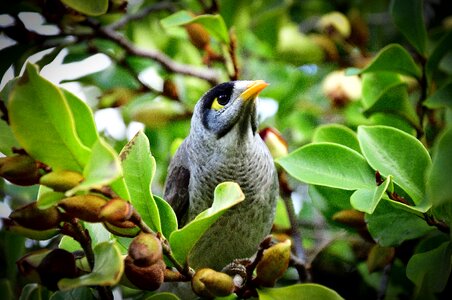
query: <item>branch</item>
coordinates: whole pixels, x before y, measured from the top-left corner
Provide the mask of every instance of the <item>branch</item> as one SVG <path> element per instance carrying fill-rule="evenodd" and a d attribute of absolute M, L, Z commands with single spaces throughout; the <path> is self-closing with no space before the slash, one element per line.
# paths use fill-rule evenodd
<path fill-rule="evenodd" d="M 138 48 L 134 45 L 122 35 L 108 27 L 102 27 L 95 21 L 91 19 L 87 19 L 87 24 L 97 32 L 101 36 L 118 44 L 130 55 L 132 55 L 151 59 L 161 64 L 167 71 L 195 77 L 205 80 L 214 85 L 219 84 L 219 77 L 217 72 L 209 69 L 197 67 L 176 62 L 161 52 L 154 50 L 146 50 Z"/>
<path fill-rule="evenodd" d="M 173 12 L 175 11 L 174 3 L 170 2 L 171 1 L 167 1 L 165 2 L 159 2 L 146 7 L 134 14 L 126 15 L 116 22 L 111 24 L 106 27 L 110 29 L 111 30 L 117 30 L 123 27 L 128 23 L 131 21 L 141 19 L 153 12 L 159 11 L 166 10 Z"/>

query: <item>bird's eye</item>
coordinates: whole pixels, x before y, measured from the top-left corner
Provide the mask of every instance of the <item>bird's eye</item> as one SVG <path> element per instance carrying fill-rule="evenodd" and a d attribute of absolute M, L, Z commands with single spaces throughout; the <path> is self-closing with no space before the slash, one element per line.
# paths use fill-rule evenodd
<path fill-rule="evenodd" d="M 218 111 L 219 110 L 223 108 L 228 102 L 229 101 L 229 97 L 227 95 L 223 94 L 215 98 L 212 104 L 211 108 Z"/>

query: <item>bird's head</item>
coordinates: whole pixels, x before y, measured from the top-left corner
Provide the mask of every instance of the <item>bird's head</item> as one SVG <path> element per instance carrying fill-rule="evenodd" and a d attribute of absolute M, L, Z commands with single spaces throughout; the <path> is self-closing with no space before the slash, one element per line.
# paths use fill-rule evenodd
<path fill-rule="evenodd" d="M 214 137 L 218 140 L 224 137 L 233 135 L 244 136 L 251 132 L 254 136 L 258 125 L 256 107 L 256 99 L 258 94 L 269 84 L 262 80 L 256 80 L 254 81 L 234 81 L 222 83 L 214 87 L 204 94 L 198 102 L 195 108 L 191 126 L 193 131 L 206 137 Z"/>

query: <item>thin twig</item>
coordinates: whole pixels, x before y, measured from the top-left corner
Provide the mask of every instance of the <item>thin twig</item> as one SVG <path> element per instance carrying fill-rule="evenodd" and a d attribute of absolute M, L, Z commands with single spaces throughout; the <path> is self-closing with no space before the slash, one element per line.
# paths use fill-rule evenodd
<path fill-rule="evenodd" d="M 167 71 L 195 77 L 205 80 L 214 85 L 219 84 L 219 75 L 213 70 L 179 63 L 173 60 L 161 52 L 149 49 L 146 50 L 138 48 L 134 45 L 121 34 L 107 27 L 102 27 L 95 21 L 87 18 L 86 23 L 98 33 L 102 37 L 112 41 L 119 45 L 130 55 L 132 55 L 151 59 L 161 64 Z"/>
<path fill-rule="evenodd" d="M 174 3 L 169 1 L 162 1 L 164 2 L 159 2 L 146 7 L 137 12 L 138 13 L 126 15 L 119 20 L 107 26 L 110 30 L 117 30 L 123 27 L 132 21 L 141 19 L 153 12 L 165 10 L 172 12 L 176 11 L 175 10 Z"/>
<path fill-rule="evenodd" d="M 95 264 L 95 260 L 94 253 L 92 249 L 91 237 L 88 232 L 81 224 L 78 220 L 74 218 L 69 218 L 69 222 L 75 234 L 74 238 L 79 242 L 81 246 L 84 251 L 90 267 L 93 271 Z M 95 286 L 95 287 L 99 294 L 100 299 L 107 300 L 113 300 L 113 295 L 110 287 L 106 286 L 99 286 Z"/>
<path fill-rule="evenodd" d="M 417 138 L 420 139 L 424 136 L 424 121 L 425 115 L 429 109 L 424 106 L 424 103 L 427 98 L 427 91 L 428 85 L 426 71 L 426 60 L 424 57 L 420 57 L 422 74 L 420 79 L 418 79 L 421 91 L 420 94 L 416 109 L 419 121 L 420 128 L 416 129 L 417 133 Z"/>

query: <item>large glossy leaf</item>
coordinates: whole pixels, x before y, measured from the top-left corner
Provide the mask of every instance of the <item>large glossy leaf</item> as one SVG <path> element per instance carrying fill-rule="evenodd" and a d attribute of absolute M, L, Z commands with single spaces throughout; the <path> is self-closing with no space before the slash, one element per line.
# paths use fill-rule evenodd
<path fill-rule="evenodd" d="M 435 229 L 427 224 L 422 218 L 422 214 L 410 212 L 402 208 L 393 201 L 385 200 L 383 199 L 372 214 L 365 217 L 369 231 L 374 240 L 382 246 L 399 246 L 403 241 L 417 238 Z"/>
<path fill-rule="evenodd" d="M 156 167 L 154 158 L 151 153 L 149 142 L 145 134 L 141 130 L 125 145 L 120 154 L 121 163 L 124 174 L 124 179 L 130 195 L 130 201 L 141 216 L 144 222 L 154 231 L 161 232 L 160 218 L 158 208 L 151 191 L 151 185 Z"/>
<path fill-rule="evenodd" d="M 450 183 L 452 176 L 452 157 L 451 153 L 452 145 L 452 127 L 450 127 L 438 138 L 436 147 L 435 148 L 433 156 L 433 162 L 431 171 L 427 180 L 427 194 L 432 203 L 436 207 L 446 203 L 452 203 L 452 186 Z"/>
<path fill-rule="evenodd" d="M 395 24 L 401 32 L 416 50 L 421 54 L 425 54 L 426 50 L 427 35 L 423 13 L 423 0 L 391 0 L 390 11 Z"/>
<path fill-rule="evenodd" d="M 414 77 L 416 78 L 420 78 L 421 72 L 419 68 L 416 64 L 411 56 L 404 48 L 397 44 L 391 44 L 380 50 L 380 51 L 374 59 L 370 63 L 367 67 L 359 71 L 355 72 L 352 70 L 348 71 L 347 74 L 359 74 L 375 72 L 393 72 Z"/>
<path fill-rule="evenodd" d="M 372 214 L 380 201 L 384 197 L 387 190 L 391 182 L 391 176 L 389 176 L 383 183 L 378 186 L 376 186 L 372 189 L 360 189 L 354 192 L 350 199 L 350 202 L 354 209 L 370 214 Z"/>
<path fill-rule="evenodd" d="M 102 139 L 100 137 L 93 145 L 92 151 L 90 159 L 83 172 L 84 181 L 80 184 L 72 189 L 66 192 L 66 195 L 71 195 L 78 191 L 88 190 L 92 188 L 98 188 L 111 183 L 122 175 L 122 171 L 118 156 L 112 147 Z"/>
<path fill-rule="evenodd" d="M 243 201 L 245 197 L 238 184 L 233 182 L 224 182 L 217 186 L 214 192 L 214 200 L 212 206 L 208 209 L 199 214 L 196 218 L 182 228 L 171 233 L 169 241 L 173 251 L 174 256 L 179 263 L 184 263 L 192 248 L 212 224 L 231 207 Z"/>
<path fill-rule="evenodd" d="M 321 285 L 317 284 L 309 283 L 304 284 L 296 284 L 284 287 L 276 288 L 261 288 L 257 289 L 258 294 L 260 300 L 292 299 L 303 300 L 321 299 L 324 300 L 338 300 L 343 299 L 338 293 L 331 289 Z"/>
<path fill-rule="evenodd" d="M 304 146 L 288 155 L 277 160 L 277 163 L 281 165 L 290 175 L 301 181 L 311 184 L 320 185 L 349 190 L 353 190 L 363 188 L 372 188 L 375 184 L 375 174 L 361 154 L 345 146 L 331 143 L 320 143 L 316 144 L 311 144 Z"/>
<path fill-rule="evenodd" d="M 229 37 L 227 28 L 223 19 L 220 15 L 203 15 L 195 16 L 189 12 L 183 10 L 175 13 L 161 20 L 161 22 L 164 27 L 179 26 L 193 23 L 197 23 L 202 25 L 211 35 L 222 42 L 229 44 Z"/>
<path fill-rule="evenodd" d="M 107 12 L 108 6 L 108 0 L 61 0 L 61 2 L 62 2 L 71 8 L 83 14 L 85 14 L 89 16 L 98 16 L 103 14 Z"/>
<path fill-rule="evenodd" d="M 432 163 L 430 157 L 424 146 L 414 137 L 404 132 L 394 128 L 385 126 L 358 126 L 358 138 L 363 153 L 370 165 L 384 176 L 393 175 L 393 181 L 401 187 L 411 197 L 415 204 L 420 204 L 424 198 L 425 192 L 425 179 L 426 173 Z"/>
<path fill-rule="evenodd" d="M 2 141 L 0 144 L 0 152 L 6 155 L 7 156 L 9 156 L 13 154 L 12 148 L 17 146 L 18 148 L 19 144 L 14 136 L 11 129 L 8 125 L 4 120 L 0 119 L 0 140 Z"/>
<path fill-rule="evenodd" d="M 121 254 L 116 244 L 112 242 L 104 242 L 95 246 L 93 250 L 95 262 L 92 272 L 73 279 L 66 278 L 62 279 L 57 283 L 60 290 L 65 291 L 79 287 L 86 286 L 100 285 L 101 286 L 112 286 L 119 282 L 124 270 L 124 266 Z"/>
<path fill-rule="evenodd" d="M 364 74 L 363 79 L 362 102 L 365 109 L 363 113 L 367 116 L 377 113 L 383 113 L 395 115 L 405 119 L 414 127 L 419 127 L 417 115 L 409 99 L 407 87 L 397 74 L 389 72 L 380 72 L 374 73 Z"/>
<path fill-rule="evenodd" d="M 322 125 L 317 127 L 314 133 L 312 140 L 313 143 L 329 142 L 334 143 L 340 144 L 348 147 L 360 153 L 360 149 L 357 137 L 355 132 L 349 128 L 343 125 L 339 124 L 328 124 Z"/>
<path fill-rule="evenodd" d="M 438 247 L 426 252 L 416 254 L 412 256 L 408 263 L 406 272 L 407 276 L 417 287 L 419 297 L 422 298 L 442 291 L 446 286 L 451 270 L 451 264 L 452 246 L 451 242 L 445 242 Z"/>
<path fill-rule="evenodd" d="M 83 145 L 77 134 L 72 113 L 65 97 L 61 90 L 50 82 L 40 76 L 36 67 L 28 63 L 24 74 L 18 82 L 11 94 L 8 104 L 8 109 L 12 131 L 22 147 L 34 158 L 50 166 L 55 170 L 71 170 L 81 172 L 87 163 L 90 155 L 90 149 Z"/>

